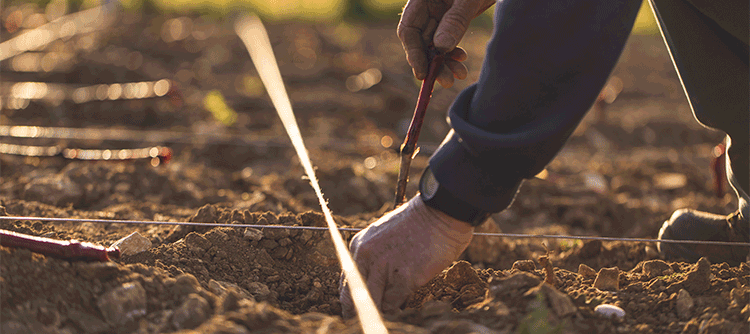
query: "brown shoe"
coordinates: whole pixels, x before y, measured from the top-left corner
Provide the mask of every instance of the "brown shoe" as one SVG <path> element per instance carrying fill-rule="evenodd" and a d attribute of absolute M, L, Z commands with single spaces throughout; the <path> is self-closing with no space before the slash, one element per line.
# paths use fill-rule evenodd
<path fill-rule="evenodd" d="M 724 216 L 687 209 L 682 209 L 674 212 L 670 219 L 663 223 L 657 239 L 690 240 L 703 240 L 737 242 L 750 242 L 750 225 L 747 217 L 743 217 L 740 211 Z M 666 243 L 657 243 L 657 249 L 668 259 L 683 259 L 689 262 L 695 262 L 701 257 L 706 257 L 713 263 L 720 263 L 725 262 L 734 265 L 747 260 L 750 248 L 746 246 L 730 246 Z"/>

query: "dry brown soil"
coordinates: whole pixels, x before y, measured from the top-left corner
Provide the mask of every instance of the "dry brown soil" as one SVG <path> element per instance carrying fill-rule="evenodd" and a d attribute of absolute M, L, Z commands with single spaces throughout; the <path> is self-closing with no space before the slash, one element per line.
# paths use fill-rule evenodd
<path fill-rule="evenodd" d="M 3 74 L 2 95 L 6 106 L 13 82 L 38 81 L 83 85 L 172 79 L 178 90 L 164 98 L 80 102 L 32 100 L 22 109 L 3 109 L 0 124 L 170 131 L 243 136 L 230 140 L 194 135 L 154 143 L 136 137 L 129 141 L 3 138 L 3 143 L 110 149 L 165 145 L 175 150 L 171 163 L 153 168 L 148 161 L 96 162 L 0 155 L 0 211 L 1 215 L 319 226 L 325 226 L 318 204 L 239 38 L 232 32 L 232 22 L 194 14 L 179 20 L 188 33 L 169 31 L 178 16 L 122 13 L 113 28 L 53 42 L 34 55 L 73 54 L 50 71 L 21 72 L 9 60 L 0 64 Z M 34 235 L 91 242 L 107 246 L 136 230 L 152 242 L 151 249 L 112 262 L 94 263 L 56 259 L 21 249 L 0 247 L 0 332 L 5 333 L 359 333 L 358 320 L 341 320 L 338 298 L 339 268 L 328 235 L 315 231 L 30 221 L 0 221 L 0 228 Z M 477 237 L 461 259 L 414 294 L 399 314 L 385 316 L 393 333 L 748 333 L 750 274 L 749 264 L 663 261 L 651 243 L 571 241 Z M 674 209 L 690 207 L 727 215 L 737 204 L 731 193 L 716 195 L 710 167 L 712 149 L 723 137 L 694 123 L 660 37 L 633 35 L 614 74 L 624 89 L 614 102 L 589 115 L 548 169 L 546 178 L 530 180 L 523 186 L 513 206 L 481 227 L 481 231 L 653 238 Z M 396 22 L 333 24 L 282 23 L 268 25 L 270 37 L 323 189 L 340 226 L 363 227 L 389 209 L 398 166 L 395 148 L 403 137 L 419 86 L 412 78 L 394 31 Z M 435 92 L 421 140 L 423 151 L 413 165 L 414 176 L 424 167 L 430 152 L 447 132 L 443 113 L 466 82 Z M 3 36 L 16 35 L 15 26 L 38 26 L 43 9 L 26 4 L 3 9 Z M 239 116 L 233 125 L 222 125 L 203 107 L 204 96 L 217 89 Z M 475 26 L 463 44 L 469 52 L 470 81 L 475 80 L 489 31 Z M 357 91 L 347 89 L 346 80 L 371 68 L 378 68 L 383 78 L 370 88 Z M 627 313 L 622 319 L 610 318 L 593 312 L 598 304 L 615 304 Z"/>

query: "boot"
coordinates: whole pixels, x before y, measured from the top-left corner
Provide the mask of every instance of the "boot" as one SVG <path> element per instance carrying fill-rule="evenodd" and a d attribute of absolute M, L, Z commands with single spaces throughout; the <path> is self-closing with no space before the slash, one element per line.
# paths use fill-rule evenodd
<path fill-rule="evenodd" d="M 663 225 L 657 238 L 662 239 L 687 240 L 704 240 L 738 242 L 749 242 L 750 225 L 748 223 L 748 217 L 739 210 L 731 215 L 724 216 L 687 209 L 677 210 Z M 668 243 L 657 243 L 658 251 L 668 259 L 683 259 L 688 262 L 695 262 L 701 257 L 707 257 L 711 263 L 719 263 L 726 262 L 732 265 L 736 265 L 740 262 L 746 261 L 750 251 L 750 247 L 742 246 L 730 246 Z"/>
<path fill-rule="evenodd" d="M 750 242 L 750 198 L 746 190 L 747 186 L 738 181 L 737 175 L 734 174 L 728 153 L 725 158 L 726 176 L 730 184 L 738 198 L 739 210 L 727 216 L 724 216 L 686 209 L 677 210 L 662 226 L 659 232 L 658 239 L 688 240 L 703 240 L 737 242 Z M 668 259 L 674 259 L 681 258 L 689 262 L 695 262 L 701 257 L 706 257 L 713 263 L 727 262 L 732 265 L 747 261 L 750 247 L 746 246 L 729 246 L 667 243 L 657 243 L 657 247 L 660 253 Z M 746 174 L 739 179 L 747 180 Z M 731 141 L 727 140 L 728 145 L 731 145 Z M 746 159 L 747 155 L 741 157 Z"/>

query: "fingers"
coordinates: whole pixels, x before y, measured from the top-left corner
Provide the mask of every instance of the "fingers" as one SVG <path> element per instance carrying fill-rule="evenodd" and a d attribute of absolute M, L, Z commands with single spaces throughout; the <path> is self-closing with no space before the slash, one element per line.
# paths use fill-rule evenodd
<path fill-rule="evenodd" d="M 456 47 L 456 48 L 452 50 L 446 54 L 446 59 L 453 60 L 458 62 L 462 62 L 466 60 L 468 58 L 468 54 L 467 53 L 464 49 L 460 47 Z"/>
<path fill-rule="evenodd" d="M 465 65 L 459 62 L 451 61 L 446 61 L 445 64 L 456 79 L 463 80 L 468 76 L 468 71 Z"/>
<path fill-rule="evenodd" d="M 454 49 L 463 37 L 471 21 L 477 14 L 477 8 L 473 0 L 467 1 L 455 1 L 452 7 L 445 12 L 438 26 L 433 39 L 434 44 L 437 49 L 443 52 L 448 52 Z"/>
<path fill-rule="evenodd" d="M 440 72 L 437 77 L 436 79 L 440 85 L 444 87 L 445 88 L 449 88 L 453 86 L 454 82 L 454 76 L 450 69 L 446 66 L 442 66 Z"/>
<path fill-rule="evenodd" d="M 413 291 L 411 283 L 409 279 L 410 275 L 409 268 L 396 268 L 390 271 L 389 276 L 388 283 L 383 294 L 382 303 L 382 309 L 384 313 L 392 313 L 400 309 L 401 307 Z"/>

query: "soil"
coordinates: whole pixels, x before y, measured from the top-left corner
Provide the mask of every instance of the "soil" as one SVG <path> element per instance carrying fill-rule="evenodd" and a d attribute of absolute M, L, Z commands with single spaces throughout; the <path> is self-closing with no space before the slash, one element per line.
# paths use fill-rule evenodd
<path fill-rule="evenodd" d="M 14 82 L 39 81 L 79 86 L 171 79 L 173 90 L 163 98 L 96 100 L 83 103 L 56 99 L 22 101 L 20 108 L 4 108 L 0 124 L 184 132 L 204 134 L 155 142 L 136 137 L 129 140 L 87 140 L 3 137 L 4 144 L 45 145 L 73 148 L 123 149 L 161 145 L 173 149 L 172 161 L 155 167 L 148 161 L 85 161 L 0 154 L 0 215 L 13 216 L 119 219 L 298 226 L 325 226 L 318 204 L 242 43 L 233 32 L 231 20 L 197 15 L 184 16 L 123 12 L 112 27 L 56 41 L 30 54 L 42 56 L 72 54 L 47 71 L 23 71 L 8 61 L 1 63 L 3 104 L 8 107 Z M 2 333 L 360 333 L 357 319 L 343 320 L 338 295 L 339 266 L 329 238 L 324 232 L 296 230 L 2 220 L 1 229 L 65 240 L 74 239 L 107 246 L 136 231 L 152 243 L 149 249 L 111 262 L 95 263 L 58 259 L 20 249 L 0 247 L 0 326 Z M 750 268 L 749 264 L 665 261 L 652 243 L 547 240 L 477 237 L 459 260 L 411 296 L 401 313 L 385 315 L 389 329 L 396 333 L 748 333 Z M 660 37 L 633 35 L 607 88 L 622 91 L 614 101 L 599 101 L 543 176 L 526 182 L 512 207 L 495 216 L 478 231 L 652 238 L 675 209 L 688 207 L 726 215 L 736 209 L 736 198 L 725 190 L 717 195 L 710 165 L 722 134 L 702 128 L 693 119 Z M 411 75 L 395 33 L 395 22 L 323 24 L 284 22 L 267 26 L 297 116 L 324 191 L 339 226 L 363 227 L 390 209 L 398 168 L 397 146 L 404 136 L 419 87 Z M 422 152 L 413 163 L 413 180 L 448 129 L 443 114 L 458 92 L 476 78 L 490 30 L 474 26 L 463 42 L 471 57 L 469 79 L 450 89 L 436 89 L 421 137 Z M 2 33 L 9 37 L 45 22 L 45 8 L 24 4 L 4 9 Z M 216 90 L 237 115 L 235 123 L 221 124 L 204 106 L 204 97 Z M 382 78 L 358 87 L 356 75 L 376 68 Z M 593 310 L 604 303 L 624 309 L 624 317 L 602 315 Z M 415 194 L 415 182 L 410 182 L 408 194 Z"/>

